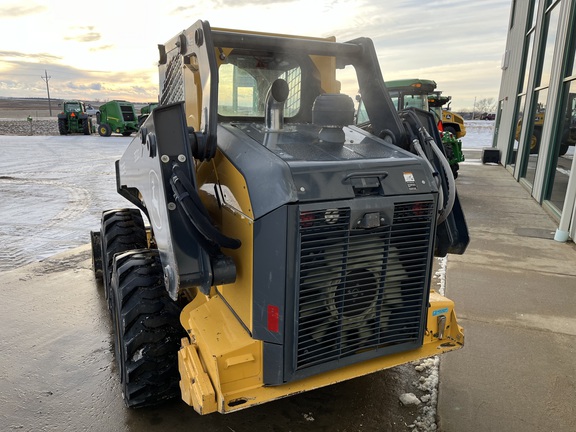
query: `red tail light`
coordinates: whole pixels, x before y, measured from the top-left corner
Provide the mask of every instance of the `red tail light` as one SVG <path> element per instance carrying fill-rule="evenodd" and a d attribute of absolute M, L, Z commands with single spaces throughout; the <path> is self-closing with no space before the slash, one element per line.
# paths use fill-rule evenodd
<path fill-rule="evenodd" d="M 279 307 L 272 305 L 268 305 L 267 310 L 267 317 L 268 321 L 267 324 L 268 330 L 272 332 L 277 333 L 279 332 Z"/>

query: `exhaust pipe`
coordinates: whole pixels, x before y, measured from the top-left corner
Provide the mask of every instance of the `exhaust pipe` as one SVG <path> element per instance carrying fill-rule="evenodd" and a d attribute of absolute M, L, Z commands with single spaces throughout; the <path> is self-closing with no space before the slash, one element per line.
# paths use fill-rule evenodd
<path fill-rule="evenodd" d="M 274 81 L 274 82 L 268 92 L 265 104 L 265 126 L 267 131 L 280 131 L 283 129 L 284 119 L 284 104 L 288 97 L 289 89 L 287 82 L 281 78 Z"/>

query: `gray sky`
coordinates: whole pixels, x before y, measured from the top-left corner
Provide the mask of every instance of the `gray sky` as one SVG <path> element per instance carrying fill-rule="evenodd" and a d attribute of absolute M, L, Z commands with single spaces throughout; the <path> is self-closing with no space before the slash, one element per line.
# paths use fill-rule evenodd
<path fill-rule="evenodd" d="M 472 108 L 475 99 L 497 98 L 501 75 L 500 64 L 505 45 L 511 0 L 359 0 L 355 1 L 343 0 L 205 0 L 187 1 L 167 0 L 148 2 L 129 0 L 101 0 L 89 3 L 72 3 L 62 0 L 32 0 L 28 2 L 2 0 L 0 9 L 0 97 L 46 97 L 46 86 L 41 77 L 48 71 L 51 97 L 90 100 L 126 99 L 135 102 L 156 101 L 158 92 L 157 47 L 199 19 L 210 21 L 211 26 L 311 36 L 336 36 L 337 40 L 344 41 L 363 36 L 373 38 L 385 80 L 408 78 L 434 79 L 444 94 L 453 96 L 452 109 Z"/>

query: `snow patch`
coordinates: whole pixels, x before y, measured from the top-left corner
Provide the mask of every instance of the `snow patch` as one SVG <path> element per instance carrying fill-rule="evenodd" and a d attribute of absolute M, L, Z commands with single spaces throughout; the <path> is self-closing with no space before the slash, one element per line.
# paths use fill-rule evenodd
<path fill-rule="evenodd" d="M 399 398 L 401 403 L 406 406 L 407 405 L 420 405 L 421 403 L 420 399 L 415 395 L 412 393 L 405 393 L 399 396 Z"/>
<path fill-rule="evenodd" d="M 413 385 L 417 391 L 425 393 L 418 400 L 418 415 L 415 421 L 409 427 L 416 432 L 436 432 L 438 428 L 436 423 L 438 395 L 439 369 L 440 358 L 437 355 L 414 363 L 415 370 L 420 373 L 419 379 Z M 432 282 L 435 289 L 440 295 L 445 295 L 447 264 L 447 257 L 436 258 L 436 270 L 433 276 Z"/>
<path fill-rule="evenodd" d="M 143 358 L 143 354 L 144 348 L 140 348 L 142 349 L 137 350 L 132 357 L 131 361 L 136 362 Z"/>
<path fill-rule="evenodd" d="M 303 416 L 306 421 L 313 422 L 315 420 L 312 413 L 311 412 L 309 413 L 303 413 Z"/>

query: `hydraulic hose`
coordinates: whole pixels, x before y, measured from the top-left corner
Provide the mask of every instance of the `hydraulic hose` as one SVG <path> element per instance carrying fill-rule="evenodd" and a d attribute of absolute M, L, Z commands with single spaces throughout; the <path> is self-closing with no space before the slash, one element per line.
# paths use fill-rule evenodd
<path fill-rule="evenodd" d="M 437 223 L 442 223 L 451 213 L 455 200 L 455 191 L 456 189 L 455 180 L 451 169 L 449 163 L 444 154 L 440 149 L 434 139 L 424 127 L 421 128 L 426 139 L 430 144 L 433 151 L 442 166 L 447 183 L 447 201 L 444 207 L 440 212 Z"/>
<path fill-rule="evenodd" d="M 185 173 L 178 164 L 174 164 L 172 168 L 172 174 L 170 181 L 175 198 L 180 203 L 183 210 L 193 226 L 202 237 L 204 241 L 210 245 L 214 254 L 220 247 L 232 249 L 236 249 L 241 246 L 241 242 L 237 239 L 231 238 L 224 235 L 212 224 L 209 216 L 195 188 L 187 177 Z"/>
<path fill-rule="evenodd" d="M 417 125 L 418 137 L 415 136 L 414 133 L 410 132 L 413 146 L 417 154 L 425 160 L 426 160 L 436 180 L 439 193 L 439 200 L 441 207 L 438 212 L 437 224 L 442 223 L 451 213 L 455 200 L 455 181 L 449 164 L 445 156 L 438 146 L 435 140 L 423 126 L 419 118 L 413 111 L 408 110 L 404 113 L 409 116 L 413 123 Z M 429 157 L 423 149 L 422 144 L 426 144 L 432 151 L 435 157 L 440 162 L 440 167 L 434 167 Z M 439 176 L 442 171 L 445 183 Z"/>

